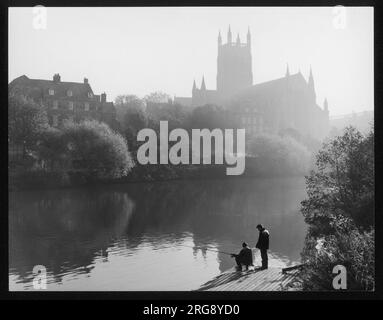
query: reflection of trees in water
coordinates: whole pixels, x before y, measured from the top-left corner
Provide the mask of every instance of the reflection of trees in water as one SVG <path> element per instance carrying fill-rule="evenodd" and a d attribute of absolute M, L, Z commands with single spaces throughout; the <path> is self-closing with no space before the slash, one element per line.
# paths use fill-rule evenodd
<path fill-rule="evenodd" d="M 228 179 L 228 180 L 190 181 L 178 181 L 155 183 L 141 183 L 119 186 L 109 186 L 101 188 L 19 193 L 11 195 L 10 204 L 10 268 L 15 268 L 22 277 L 26 277 L 31 271 L 34 265 L 43 264 L 58 277 L 64 272 L 78 267 L 78 272 L 89 272 L 95 257 L 107 260 L 108 248 L 115 250 L 135 250 L 144 242 L 155 248 L 182 245 L 192 234 L 195 248 L 190 254 L 195 254 L 207 245 L 225 252 L 238 252 L 243 240 L 254 246 L 258 236 L 255 226 L 259 223 L 265 224 L 271 232 L 271 249 L 287 256 L 299 255 L 305 232 L 303 220 L 298 212 L 299 202 L 304 196 L 304 183 L 302 179 Z M 233 260 L 228 255 L 218 254 L 220 269 L 224 270 L 233 265 Z"/>
<path fill-rule="evenodd" d="M 244 240 L 254 247 L 258 234 L 255 227 L 259 223 L 265 224 L 272 233 L 272 250 L 297 259 L 302 246 L 305 230 L 304 222 L 298 211 L 300 202 L 304 197 L 304 183 L 302 179 L 294 178 L 290 179 L 239 179 L 199 181 L 185 181 L 157 183 L 143 186 L 128 191 L 137 204 L 136 210 L 128 227 L 128 235 L 157 234 L 174 234 L 175 239 L 182 237 L 181 231 L 192 233 L 196 247 L 219 244 L 217 250 L 237 252 L 240 248 L 241 244 Z M 233 264 L 232 260 L 229 256 L 219 254 L 224 269 Z"/>
<path fill-rule="evenodd" d="M 97 189 L 87 190 L 78 189 L 74 190 L 15 193 L 11 194 L 9 215 L 10 223 L 10 268 L 15 268 L 22 278 L 27 277 L 34 265 L 42 264 L 47 267 L 48 272 L 52 272 L 59 282 L 61 273 L 78 268 L 79 273 L 88 273 L 93 268 L 91 265 L 96 255 L 107 259 L 107 249 L 112 239 L 122 235 L 128 223 L 135 205 L 126 193 L 112 192 L 104 192 Z"/>

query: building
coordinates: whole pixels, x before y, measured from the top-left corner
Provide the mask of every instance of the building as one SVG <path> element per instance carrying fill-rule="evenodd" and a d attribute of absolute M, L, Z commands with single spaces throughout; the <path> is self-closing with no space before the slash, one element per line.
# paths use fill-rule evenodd
<path fill-rule="evenodd" d="M 281 78 L 253 85 L 251 46 L 251 37 L 250 30 L 248 30 L 246 43 L 241 43 L 239 35 L 237 35 L 235 43 L 232 39 L 230 25 L 227 36 L 227 43 L 223 45 L 220 31 L 218 37 L 217 76 L 217 86 L 215 90 L 207 90 L 204 77 L 199 89 L 194 81 L 192 89 L 192 97 L 175 97 L 175 102 L 185 105 L 196 106 L 202 106 L 208 104 L 214 104 L 223 106 L 235 117 L 240 121 L 242 127 L 246 129 L 247 135 L 263 132 L 277 134 L 286 130 L 293 130 L 305 135 L 321 140 L 329 132 L 329 113 L 327 100 L 324 101 L 323 109 L 317 105 L 314 80 L 311 68 L 308 82 L 303 76 L 300 71 L 295 74 L 290 74 L 288 66 L 285 75 Z"/>
<path fill-rule="evenodd" d="M 57 127 L 61 125 L 64 121 L 69 121 L 78 122 L 84 120 L 90 120 L 92 119 L 104 122 L 115 128 L 117 124 L 116 119 L 116 111 L 113 102 L 107 102 L 105 92 L 100 95 L 95 95 L 86 77 L 82 83 L 76 82 L 62 82 L 59 74 L 55 74 L 52 80 L 29 79 L 25 74 L 13 80 L 9 85 L 9 93 L 14 94 L 21 94 L 31 98 L 36 102 L 44 104 L 47 108 L 48 117 L 50 125 Z"/>
<path fill-rule="evenodd" d="M 366 134 L 373 128 L 374 122 L 374 110 L 366 110 L 364 111 L 355 113 L 354 112 L 347 114 L 332 116 L 330 119 L 330 123 L 331 129 L 333 133 L 340 134 L 346 127 L 351 126 L 355 127 L 358 130 L 365 134 Z"/>

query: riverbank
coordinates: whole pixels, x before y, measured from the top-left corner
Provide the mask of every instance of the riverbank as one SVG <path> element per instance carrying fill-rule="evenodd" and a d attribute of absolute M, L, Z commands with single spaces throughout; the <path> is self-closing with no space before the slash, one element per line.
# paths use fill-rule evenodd
<path fill-rule="evenodd" d="M 226 165 L 169 165 L 142 165 L 138 164 L 124 177 L 113 179 L 105 179 L 97 178 L 97 173 L 86 172 L 82 171 L 44 171 L 10 170 L 8 177 L 8 186 L 10 191 L 38 189 L 67 188 L 82 186 L 105 185 L 162 181 L 196 180 L 213 179 L 235 179 L 250 178 L 283 177 L 290 177 L 303 176 L 306 172 L 280 172 L 276 171 L 270 172 L 265 172 L 259 169 L 255 160 L 246 160 L 246 168 L 243 175 L 235 176 L 230 176 L 226 175 Z"/>

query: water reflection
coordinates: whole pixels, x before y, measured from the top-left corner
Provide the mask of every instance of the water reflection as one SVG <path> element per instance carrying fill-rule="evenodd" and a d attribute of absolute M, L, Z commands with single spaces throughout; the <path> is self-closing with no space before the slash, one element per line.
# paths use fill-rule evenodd
<path fill-rule="evenodd" d="M 213 251 L 237 252 L 243 240 L 254 246 L 258 236 L 255 226 L 259 223 L 265 224 L 271 232 L 271 250 L 270 265 L 287 265 L 298 261 L 305 234 L 305 227 L 302 216 L 298 212 L 300 202 L 305 196 L 303 179 L 293 178 L 278 179 L 243 179 L 149 183 L 65 190 L 22 192 L 10 194 L 10 258 L 10 290 L 31 289 L 33 265 L 45 265 L 48 273 L 48 289 L 55 290 L 187 290 L 194 289 L 217 274 L 233 266 L 233 259 L 228 255 Z M 255 257 L 255 262 L 260 264 L 258 252 Z"/>

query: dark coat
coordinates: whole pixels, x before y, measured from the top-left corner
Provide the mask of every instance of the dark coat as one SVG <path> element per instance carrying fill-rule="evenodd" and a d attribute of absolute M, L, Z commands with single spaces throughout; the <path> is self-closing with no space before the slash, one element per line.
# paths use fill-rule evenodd
<path fill-rule="evenodd" d="M 253 263 L 253 256 L 252 251 L 250 248 L 246 247 L 244 248 L 243 248 L 237 256 L 240 262 L 245 265 L 252 265 Z"/>
<path fill-rule="evenodd" d="M 258 241 L 255 247 L 261 250 L 265 250 L 269 249 L 269 234 L 268 230 L 264 229 L 261 232 L 260 230 L 259 237 Z"/>

